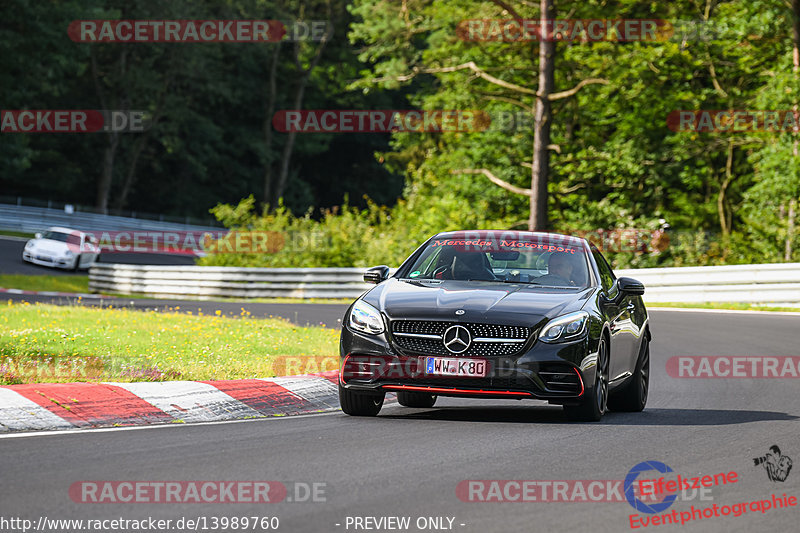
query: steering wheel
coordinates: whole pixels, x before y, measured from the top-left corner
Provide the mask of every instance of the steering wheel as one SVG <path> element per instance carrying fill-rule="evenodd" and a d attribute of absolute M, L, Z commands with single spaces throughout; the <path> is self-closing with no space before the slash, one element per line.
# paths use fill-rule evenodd
<path fill-rule="evenodd" d="M 431 279 L 451 279 L 445 276 L 445 272 L 446 274 L 450 269 L 449 265 L 442 265 L 434 270 L 431 275 Z"/>

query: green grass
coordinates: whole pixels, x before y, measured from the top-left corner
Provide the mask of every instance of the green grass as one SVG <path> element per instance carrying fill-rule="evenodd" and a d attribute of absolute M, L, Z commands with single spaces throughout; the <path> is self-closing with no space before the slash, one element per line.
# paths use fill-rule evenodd
<path fill-rule="evenodd" d="M 216 380 L 272 377 L 284 367 L 272 365 L 290 357 L 295 361 L 317 360 L 324 356 L 328 363 L 338 356 L 338 331 L 319 327 L 298 327 L 282 319 L 255 319 L 244 309 L 238 318 L 223 317 L 219 311 L 204 315 L 188 313 L 162 313 L 121 309 L 99 309 L 76 306 L 58 306 L 41 304 L 13 303 L 0 304 L 0 384 L 48 382 L 101 381 Z"/>
<path fill-rule="evenodd" d="M 712 303 L 654 303 L 648 304 L 648 308 L 661 307 L 684 308 L 715 309 L 724 310 L 738 310 L 759 311 L 778 312 L 789 311 L 796 312 L 800 311 L 800 306 L 796 307 L 780 307 L 765 305 L 758 305 L 745 303 L 731 302 L 714 302 Z"/>
<path fill-rule="evenodd" d="M 0 287 L 5 288 L 26 290 L 41 291 L 76 292 L 84 293 L 88 293 L 88 275 L 29 275 L 7 274 L 0 274 Z"/>
<path fill-rule="evenodd" d="M 0 236 L 7 236 L 27 238 L 32 239 L 35 235 L 32 233 L 21 232 L 4 230 L 0 230 Z"/>

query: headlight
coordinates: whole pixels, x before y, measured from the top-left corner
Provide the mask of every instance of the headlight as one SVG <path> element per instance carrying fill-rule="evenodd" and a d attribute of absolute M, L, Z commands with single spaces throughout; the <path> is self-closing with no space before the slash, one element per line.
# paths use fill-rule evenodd
<path fill-rule="evenodd" d="M 25 249 L 29 249 L 33 247 L 34 245 L 34 241 L 30 240 L 26 243 L 25 248 Z"/>
<path fill-rule="evenodd" d="M 66 252 L 64 254 L 65 257 L 69 258 L 73 256 L 73 252 L 70 250 L 66 250 Z"/>
<path fill-rule="evenodd" d="M 547 323 L 541 331 L 538 338 L 544 342 L 552 343 L 562 342 L 579 338 L 586 332 L 589 315 L 584 311 L 578 311 L 554 319 Z"/>
<path fill-rule="evenodd" d="M 351 328 L 358 331 L 371 334 L 379 334 L 384 332 L 384 324 L 380 312 L 375 308 L 362 300 L 357 300 L 350 313 L 348 321 Z"/>

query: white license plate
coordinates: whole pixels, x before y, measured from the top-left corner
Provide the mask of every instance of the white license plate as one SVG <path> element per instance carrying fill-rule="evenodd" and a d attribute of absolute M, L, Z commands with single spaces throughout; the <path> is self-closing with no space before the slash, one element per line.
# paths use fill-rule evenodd
<path fill-rule="evenodd" d="M 429 375 L 454 376 L 461 377 L 485 377 L 487 374 L 487 361 L 483 359 L 471 359 L 432 357 L 426 357 L 425 373 Z"/>

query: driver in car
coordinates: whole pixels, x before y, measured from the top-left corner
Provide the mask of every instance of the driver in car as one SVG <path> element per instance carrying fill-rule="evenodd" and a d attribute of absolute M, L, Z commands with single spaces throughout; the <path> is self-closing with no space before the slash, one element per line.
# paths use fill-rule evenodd
<path fill-rule="evenodd" d="M 452 271 L 452 278 L 458 280 L 474 280 L 491 281 L 496 279 L 489 267 L 485 254 L 478 252 L 469 252 L 465 253 L 455 254 Z"/>
<path fill-rule="evenodd" d="M 562 253 L 555 252 L 551 254 L 548 260 L 548 274 L 540 277 L 537 281 L 540 283 L 551 283 L 566 284 L 572 286 L 576 286 L 581 284 L 577 278 L 579 275 L 579 270 L 576 265 L 572 256 Z"/>

